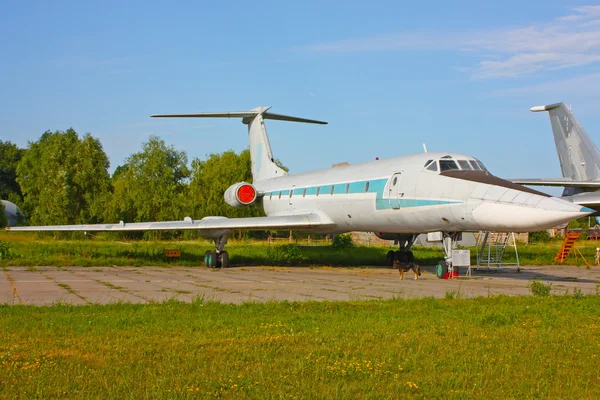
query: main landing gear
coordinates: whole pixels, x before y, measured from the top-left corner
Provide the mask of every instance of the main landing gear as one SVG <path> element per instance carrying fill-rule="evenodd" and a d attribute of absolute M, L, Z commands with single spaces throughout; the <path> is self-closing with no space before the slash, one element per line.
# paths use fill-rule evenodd
<path fill-rule="evenodd" d="M 204 263 L 206 267 L 211 268 L 227 268 L 229 265 L 229 257 L 228 252 L 223 250 L 225 245 L 227 242 L 227 235 L 223 235 L 213 239 L 215 243 L 216 249 L 215 251 L 206 251 L 204 258 Z"/>
<path fill-rule="evenodd" d="M 386 255 L 386 265 L 390 266 L 390 267 L 394 266 L 394 262 L 402 264 L 407 264 L 414 263 L 415 259 L 413 253 L 409 250 L 419 235 L 416 234 L 409 235 L 398 235 L 399 250 L 395 251 L 390 249 Z"/>

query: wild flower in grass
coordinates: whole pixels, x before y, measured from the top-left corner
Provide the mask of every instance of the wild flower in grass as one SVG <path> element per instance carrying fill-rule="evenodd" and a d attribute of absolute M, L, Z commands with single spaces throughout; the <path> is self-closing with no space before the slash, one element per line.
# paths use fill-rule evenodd
<path fill-rule="evenodd" d="M 409 381 L 408 383 L 407 381 L 407 386 L 411 389 L 418 389 L 418 385 L 414 383 Z"/>

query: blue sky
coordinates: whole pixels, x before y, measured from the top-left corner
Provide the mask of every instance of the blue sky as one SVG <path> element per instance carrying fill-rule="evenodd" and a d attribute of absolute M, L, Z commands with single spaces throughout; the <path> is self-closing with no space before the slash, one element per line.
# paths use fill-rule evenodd
<path fill-rule="evenodd" d="M 571 104 L 577 117 L 595 141 L 600 142 L 600 6 L 569 1 L 444 2 L 338 2 L 322 0 L 297 2 L 157 2 L 153 1 L 101 2 L 3 2 L 0 17 L 0 138 L 25 146 L 47 130 L 74 128 L 81 134 L 89 132 L 101 140 L 114 168 L 154 133 L 188 154 L 190 159 L 230 149 L 240 151 L 248 145 L 244 126 L 235 120 L 150 120 L 149 114 L 243 110 L 262 105 L 273 105 L 273 112 L 326 120 L 327 127 L 269 121 L 268 129 L 274 154 L 296 173 L 329 166 L 343 160 L 352 163 L 420 152 L 425 141 L 430 151 L 455 151 L 477 156 L 496 174 L 503 177 L 548 177 L 561 176 L 547 114 L 528 112 L 531 106 L 563 101 Z"/>

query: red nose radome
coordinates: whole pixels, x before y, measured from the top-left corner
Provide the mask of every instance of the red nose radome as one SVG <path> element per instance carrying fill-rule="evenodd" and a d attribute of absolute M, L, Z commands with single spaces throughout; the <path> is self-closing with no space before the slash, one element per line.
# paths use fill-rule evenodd
<path fill-rule="evenodd" d="M 256 198 L 256 191 L 252 185 L 246 184 L 241 186 L 240 186 L 237 191 L 237 195 L 238 199 L 241 203 L 248 204 L 250 204 L 254 202 Z"/>

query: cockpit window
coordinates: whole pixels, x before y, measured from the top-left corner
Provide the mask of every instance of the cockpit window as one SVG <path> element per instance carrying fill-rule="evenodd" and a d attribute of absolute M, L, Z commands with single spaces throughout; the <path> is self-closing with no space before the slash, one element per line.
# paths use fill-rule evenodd
<path fill-rule="evenodd" d="M 480 166 L 479 165 L 475 160 L 469 160 L 470 163 L 474 170 L 481 170 Z"/>
<path fill-rule="evenodd" d="M 441 159 L 440 162 L 440 166 L 441 172 L 447 171 L 458 170 L 458 166 L 454 160 Z"/>
<path fill-rule="evenodd" d="M 458 163 L 462 170 L 471 170 L 473 169 L 470 164 L 467 160 L 458 160 Z"/>
<path fill-rule="evenodd" d="M 438 171 L 437 162 L 432 162 L 426 169 L 429 171 L 437 172 Z"/>
<path fill-rule="evenodd" d="M 425 163 L 424 168 L 425 168 L 434 160 L 429 159 L 431 160 L 429 160 Z"/>
<path fill-rule="evenodd" d="M 481 169 L 481 170 L 486 171 L 487 171 L 486 167 L 483 165 L 481 161 L 477 160 L 475 161 L 477 162 Z"/>

